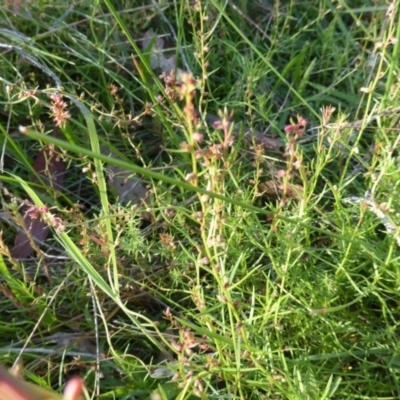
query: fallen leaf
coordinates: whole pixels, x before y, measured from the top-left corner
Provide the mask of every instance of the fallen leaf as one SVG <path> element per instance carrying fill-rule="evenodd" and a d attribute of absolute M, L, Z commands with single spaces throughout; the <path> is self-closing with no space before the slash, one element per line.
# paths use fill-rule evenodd
<path fill-rule="evenodd" d="M 34 250 L 32 242 L 38 244 L 43 241 L 47 238 L 50 232 L 49 228 L 45 222 L 40 219 L 33 219 L 26 213 L 23 219 L 24 226 L 18 233 L 15 239 L 14 245 L 11 250 L 11 254 L 13 258 L 18 259 L 25 258 L 29 256 Z"/>
<path fill-rule="evenodd" d="M 46 148 L 41 150 L 38 155 L 33 164 L 33 168 L 36 173 L 32 177 L 32 182 L 37 183 L 43 183 L 45 186 L 37 190 L 45 192 L 47 188 L 62 190 L 64 183 L 64 179 L 66 168 L 65 163 L 56 152 L 50 148 Z M 33 219 L 26 211 L 25 207 L 23 220 L 24 224 L 16 236 L 14 246 L 11 250 L 11 254 L 13 258 L 18 259 L 25 258 L 32 254 L 34 250 L 33 242 L 38 244 L 43 241 L 48 237 L 50 230 L 46 223 L 39 218 Z M 59 133 L 55 132 L 53 136 L 57 137 Z"/>
<path fill-rule="evenodd" d="M 142 41 L 142 49 L 145 50 L 150 47 L 150 66 L 153 70 L 160 69 L 168 75 L 175 69 L 175 57 L 173 56 L 167 59 L 163 53 L 164 40 L 156 35 L 152 30 L 148 30 L 145 35 Z"/>
<path fill-rule="evenodd" d="M 242 131 L 244 140 L 250 144 L 254 141 L 256 143 L 261 145 L 266 148 L 273 150 L 279 150 L 282 148 L 283 144 L 282 140 L 268 135 L 263 132 L 255 130 L 247 126 L 238 124 L 234 124 L 232 131 L 233 136 L 237 137 Z M 213 126 L 217 123 L 221 123 L 221 119 L 213 114 L 207 114 L 205 118 L 207 124 Z"/>
<path fill-rule="evenodd" d="M 89 335 L 82 332 L 58 332 L 54 334 L 47 336 L 40 340 L 41 344 L 43 342 L 47 343 L 51 342 L 56 343 L 57 346 L 68 347 L 74 347 L 78 351 L 83 353 L 87 353 L 96 354 L 96 348 L 87 337 Z"/>
<path fill-rule="evenodd" d="M 110 166 L 107 168 L 109 180 L 109 187 L 115 192 L 119 199 L 120 203 L 126 205 L 129 203 L 135 205 L 148 204 L 149 201 L 148 197 L 148 193 L 146 188 L 132 171 L 128 171 L 118 167 L 114 166 Z"/>
<path fill-rule="evenodd" d="M 40 183 L 42 181 L 47 186 L 58 190 L 62 190 L 63 188 L 65 172 L 66 168 L 65 163 L 57 154 L 48 149 L 42 149 L 39 153 L 33 164 L 34 169 L 38 175 L 32 175 L 32 181 L 36 183 Z"/>
<path fill-rule="evenodd" d="M 145 50 L 151 46 L 150 61 L 150 67 L 154 70 L 158 69 L 166 73 L 164 74 L 169 75 L 174 71 L 176 71 L 176 76 L 179 80 L 179 78 L 185 71 L 181 69 L 176 67 L 176 60 L 175 56 L 171 56 L 170 58 L 166 58 L 164 54 L 164 40 L 156 35 L 152 30 L 148 30 L 145 35 L 142 41 L 142 49 Z"/>
<path fill-rule="evenodd" d="M 278 197 L 278 192 L 279 192 L 277 183 L 275 181 L 271 180 L 270 181 L 264 182 L 259 183 L 258 188 L 258 189 L 261 193 L 263 195 L 270 197 L 274 197 L 274 198 Z"/>
<path fill-rule="evenodd" d="M 269 197 L 277 198 L 283 194 L 283 188 L 282 184 L 278 184 L 275 180 L 268 181 L 259 183 L 258 188 L 261 193 Z M 287 187 L 286 196 L 292 198 L 296 200 L 300 200 L 304 194 L 304 190 L 302 186 L 295 184 L 288 183 Z"/>
<path fill-rule="evenodd" d="M 118 198 L 121 205 L 129 205 L 148 206 L 150 203 L 150 197 L 148 191 L 136 174 L 131 171 L 115 166 L 109 165 L 106 170 L 108 178 L 108 186 Z M 115 158 L 119 157 L 105 148 L 102 149 L 102 153 Z M 151 215 L 146 212 L 142 213 L 142 217 L 147 220 L 151 219 Z"/>

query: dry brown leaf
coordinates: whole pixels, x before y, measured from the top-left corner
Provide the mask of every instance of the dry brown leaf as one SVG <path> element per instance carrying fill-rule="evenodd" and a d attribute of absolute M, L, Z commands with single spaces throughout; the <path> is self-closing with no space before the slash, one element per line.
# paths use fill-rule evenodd
<path fill-rule="evenodd" d="M 288 187 L 288 189 L 286 193 L 287 196 L 291 197 L 296 200 L 300 200 L 304 198 L 304 189 L 301 185 L 295 184 L 290 184 L 289 182 Z"/>
<path fill-rule="evenodd" d="M 126 205 L 130 203 L 132 205 L 140 205 L 149 203 L 148 192 L 144 185 L 141 182 L 136 175 L 129 171 L 123 169 L 115 166 L 110 166 L 107 168 L 109 180 L 109 186 L 115 193 L 118 197 L 121 204 Z"/>
<path fill-rule="evenodd" d="M 146 50 L 154 39 L 151 49 L 151 53 L 150 66 L 153 70 L 159 69 L 169 75 L 175 70 L 176 66 L 176 61 L 175 56 L 171 56 L 170 58 L 166 58 L 163 52 L 164 44 L 164 40 L 156 35 L 152 30 L 148 30 L 145 35 L 142 41 L 141 40 L 143 50 Z M 178 77 L 185 72 L 177 67 L 176 71 Z"/>
<path fill-rule="evenodd" d="M 232 131 L 233 136 L 238 136 L 243 131 L 243 138 L 251 145 L 254 139 L 254 142 L 261 145 L 266 148 L 273 150 L 281 150 L 283 143 L 281 139 L 270 136 L 260 131 L 255 130 L 247 126 L 238 124 L 234 124 Z M 207 114 L 205 118 L 207 123 L 213 127 L 216 123 L 221 123 L 221 119 L 216 116 L 211 114 Z"/>
<path fill-rule="evenodd" d="M 38 173 L 39 177 L 35 174 L 32 178 L 32 181 L 35 182 L 40 183 L 41 179 L 48 187 L 54 188 L 58 190 L 62 190 L 64 181 L 65 172 L 66 168 L 65 163 L 58 155 L 47 149 L 42 149 L 39 153 L 33 165 L 34 170 Z"/>
<path fill-rule="evenodd" d="M 270 197 L 274 197 L 274 198 L 278 197 L 279 190 L 276 182 L 272 180 L 268 181 L 259 183 L 258 188 L 259 192 L 263 195 Z"/>
<path fill-rule="evenodd" d="M 259 183 L 258 189 L 261 193 L 269 197 L 277 198 L 283 194 L 283 188 L 282 184 L 278 184 L 275 180 L 268 181 Z M 300 200 L 304 195 L 304 190 L 302 186 L 295 184 L 288 183 L 287 187 L 286 196 L 292 198 L 296 200 Z"/>
<path fill-rule="evenodd" d="M 50 232 L 49 228 L 45 222 L 39 219 L 32 219 L 29 214 L 25 214 L 23 221 L 25 227 L 20 230 L 17 235 L 11 252 L 12 257 L 16 259 L 26 258 L 32 253 L 34 249 L 32 245 L 33 241 L 38 244 L 43 241 L 47 238 Z"/>
<path fill-rule="evenodd" d="M 65 162 L 53 151 L 49 149 L 42 149 L 33 163 L 33 167 L 37 174 L 32 176 L 32 181 L 36 183 L 42 183 L 48 187 L 59 190 L 63 190 L 64 178 L 66 169 Z M 12 257 L 16 259 L 26 258 L 34 252 L 33 242 L 38 243 L 45 240 L 51 232 L 46 223 L 39 218 L 31 218 L 25 207 L 23 219 L 24 226 L 17 234 L 13 248 L 11 250 Z M 40 191 L 45 191 L 45 188 L 41 188 Z"/>
<path fill-rule="evenodd" d="M 52 335 L 44 337 L 41 341 L 48 342 L 54 342 L 58 346 L 66 347 L 70 347 L 74 346 L 77 351 L 84 353 L 89 353 L 95 355 L 96 353 L 96 348 L 87 337 L 88 334 L 77 332 L 58 332 Z"/>
<path fill-rule="evenodd" d="M 118 197 L 119 201 L 122 205 L 131 205 L 146 206 L 150 204 L 150 198 L 149 193 L 145 186 L 142 183 L 139 177 L 131 171 L 115 166 L 110 165 L 106 169 L 108 177 L 108 186 L 114 193 Z M 104 148 L 102 149 L 102 153 L 115 158 L 119 158 L 115 154 Z M 142 213 L 142 217 L 147 220 L 151 219 L 151 215 L 146 212 Z"/>

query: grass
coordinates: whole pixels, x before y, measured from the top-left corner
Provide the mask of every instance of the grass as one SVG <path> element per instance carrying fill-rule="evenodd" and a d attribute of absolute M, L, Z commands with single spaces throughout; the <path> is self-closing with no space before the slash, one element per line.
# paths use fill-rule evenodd
<path fill-rule="evenodd" d="M 16 0 L 0 6 L 1 92 L 0 128 L 2 209 L 0 252 L 0 362 L 9 366 L 23 360 L 26 380 L 60 391 L 68 377 L 78 374 L 85 378 L 88 398 L 115 399 L 398 399 L 400 394 L 399 290 L 399 158 L 398 151 L 400 2 L 297 0 L 282 2 L 211 1 L 131 2 L 20 2 Z M 45 208 L 40 217 L 53 224 L 52 233 L 28 258 L 19 260 L 11 253 L 25 203 Z M 62 190 L 50 186 L 45 179 L 34 180 L 36 159 L 42 149 L 57 153 L 67 168 Z M 120 199 L 120 189 L 112 183 L 112 174 L 136 177 L 132 184 L 143 183 L 149 194 L 149 203 L 134 205 Z M 151 59 L 164 46 L 162 59 L 176 61 L 182 72 L 178 86 L 161 76 Z M 250 129 L 263 132 L 260 136 L 282 141 L 282 147 L 266 148 L 245 134 Z M 162 37 L 162 44 L 153 39 L 145 49 L 141 44 L 150 28 Z M 220 126 L 206 123 L 206 115 L 220 115 Z"/>

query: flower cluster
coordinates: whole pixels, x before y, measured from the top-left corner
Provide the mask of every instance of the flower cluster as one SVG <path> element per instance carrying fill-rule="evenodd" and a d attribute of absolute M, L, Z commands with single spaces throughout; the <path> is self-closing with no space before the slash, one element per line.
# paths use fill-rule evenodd
<path fill-rule="evenodd" d="M 57 127 L 63 127 L 71 115 L 67 109 L 67 104 L 63 99 L 62 95 L 54 93 L 49 96 L 51 101 L 51 105 L 50 109 L 51 111 L 51 115 Z"/>

